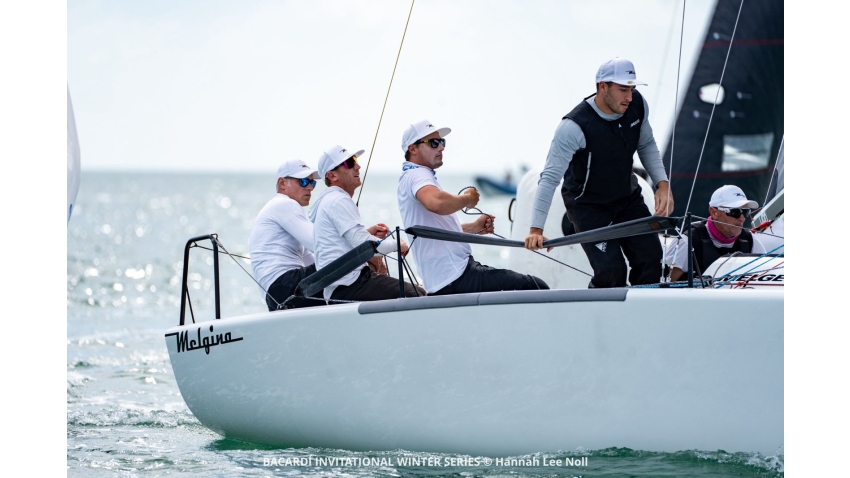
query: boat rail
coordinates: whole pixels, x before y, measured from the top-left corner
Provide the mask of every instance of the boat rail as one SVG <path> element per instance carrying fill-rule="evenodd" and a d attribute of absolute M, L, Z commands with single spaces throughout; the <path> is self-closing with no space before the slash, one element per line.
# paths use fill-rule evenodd
<path fill-rule="evenodd" d="M 205 240 L 209 240 L 212 244 L 214 277 L 215 311 L 215 319 L 221 319 L 220 296 L 219 263 L 218 258 L 219 253 L 218 240 L 218 235 L 215 233 L 194 237 L 188 240 L 185 246 L 184 251 L 182 282 L 180 319 L 179 326 L 185 325 L 185 320 L 186 304 L 188 302 L 193 321 L 194 323 L 194 316 L 189 298 L 188 285 L 188 275 L 189 255 L 190 249 L 197 246 L 196 242 Z"/>

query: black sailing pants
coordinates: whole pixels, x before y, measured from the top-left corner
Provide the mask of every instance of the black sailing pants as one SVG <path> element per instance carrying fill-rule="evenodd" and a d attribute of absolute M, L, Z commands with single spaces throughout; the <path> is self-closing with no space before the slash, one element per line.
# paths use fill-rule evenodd
<path fill-rule="evenodd" d="M 300 297 L 293 298 L 283 306 L 286 299 L 293 295 L 298 284 L 306 277 L 316 272 L 316 266 L 313 264 L 309 266 L 293 269 L 286 272 L 280 276 L 272 283 L 266 296 L 266 301 L 269 311 L 273 311 L 278 310 L 278 304 L 287 309 L 292 308 L 311 307 L 315 306 L 326 305 L 321 290 L 313 296 L 322 300 L 307 299 Z"/>
<path fill-rule="evenodd" d="M 388 275 L 378 274 L 374 272 L 368 267 L 363 267 L 354 283 L 348 286 L 339 286 L 335 288 L 331 298 L 335 300 L 368 301 L 382 300 L 399 298 L 399 280 Z M 409 297 L 426 296 L 425 290 L 420 287 L 416 287 L 405 281 L 404 283 L 405 297 Z"/>
<path fill-rule="evenodd" d="M 624 253 L 632 270 L 628 273 L 629 284 L 634 285 L 659 283 L 662 272 L 662 247 L 657 234 L 646 234 L 596 243 L 581 244 L 595 273 L 589 284 L 590 288 L 626 287 L 627 265 L 623 257 Z M 574 205 L 566 207 L 568 218 L 575 226 L 577 232 L 583 232 L 624 222 L 651 216 L 639 188 L 634 193 L 627 197 L 608 204 Z"/>
<path fill-rule="evenodd" d="M 536 290 L 549 289 L 548 285 L 541 279 L 530 275 L 521 274 L 511 270 L 494 268 L 477 262 L 471 255 L 464 273 L 453 282 L 431 295 L 442 295 L 468 293 L 513 290 Z"/>

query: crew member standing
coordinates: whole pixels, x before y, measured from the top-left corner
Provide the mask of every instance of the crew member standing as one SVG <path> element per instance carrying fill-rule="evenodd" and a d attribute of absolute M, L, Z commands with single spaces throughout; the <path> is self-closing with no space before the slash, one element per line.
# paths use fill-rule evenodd
<path fill-rule="evenodd" d="M 578 233 L 650 216 L 650 212 L 643 200 L 640 187 L 632 170 L 635 151 L 655 186 L 655 215 L 668 215 L 673 209 L 673 198 L 658 148 L 648 121 L 648 103 L 634 87 L 647 84 L 638 80 L 632 62 L 621 58 L 615 58 L 601 65 L 596 75 L 596 93 L 581 102 L 563 118 L 556 130 L 538 186 L 533 206 L 531 227 L 524 246 L 531 250 L 540 249 L 546 239 L 543 235 L 543 228 L 555 189 L 562 177 L 564 181 L 561 191 L 568 217 Z M 628 259 L 631 270 L 627 277 L 631 285 L 659 283 L 662 272 L 662 250 L 659 238 L 653 233 L 601 242 L 581 244 L 595 273 L 588 287 L 621 287 L 626 285 L 627 266 L 622 254 Z"/>

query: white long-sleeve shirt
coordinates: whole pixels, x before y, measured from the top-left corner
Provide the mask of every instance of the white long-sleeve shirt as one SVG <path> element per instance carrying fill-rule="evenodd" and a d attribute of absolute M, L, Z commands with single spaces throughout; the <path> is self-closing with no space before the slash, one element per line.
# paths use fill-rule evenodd
<path fill-rule="evenodd" d="M 283 194 L 278 193 L 261 209 L 255 221 L 249 241 L 249 247 L 253 272 L 262 289 L 263 296 L 275 280 L 287 271 L 315 263 L 313 241 L 313 226 L 307 218 L 303 208 L 294 200 Z"/>

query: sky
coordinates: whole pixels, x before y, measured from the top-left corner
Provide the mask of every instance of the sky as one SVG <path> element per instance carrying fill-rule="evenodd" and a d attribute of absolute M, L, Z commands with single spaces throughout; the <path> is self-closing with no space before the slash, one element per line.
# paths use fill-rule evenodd
<path fill-rule="evenodd" d="M 371 171 L 393 172 L 400 168 L 402 130 L 422 118 L 449 128 L 445 171 L 500 173 L 543 164 L 555 128 L 563 115 L 594 90 L 595 73 L 601 63 L 616 56 L 632 59 L 643 85 L 658 143 L 662 149 L 674 117 L 677 72 L 684 91 L 713 8 L 713 0 L 689 0 L 685 8 L 682 70 L 678 67 L 683 2 L 666 0 L 596 2 L 588 0 L 421 0 L 415 1 L 394 78 L 392 74 L 412 2 L 399 0 L 235 1 L 122 1 L 80 0 L 67 4 L 67 72 L 80 141 L 83 169 L 236 171 L 267 172 L 295 157 L 315 166 L 322 151 L 337 143 L 352 150 L 365 149 Z M 391 77 L 393 81 L 382 120 L 381 115 Z"/>

